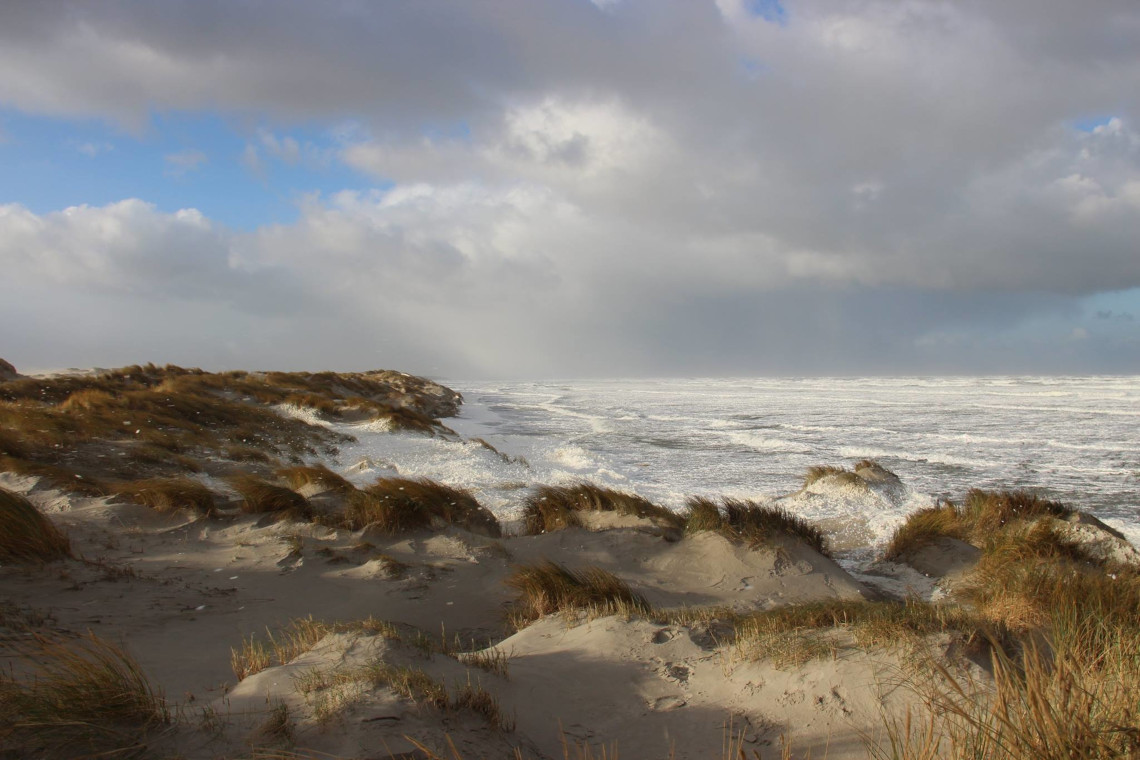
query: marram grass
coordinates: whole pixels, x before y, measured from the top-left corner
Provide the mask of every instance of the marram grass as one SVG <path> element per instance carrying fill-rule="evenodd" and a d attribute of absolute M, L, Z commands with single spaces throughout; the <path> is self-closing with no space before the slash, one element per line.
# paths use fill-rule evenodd
<path fill-rule="evenodd" d="M 46 562 L 72 557 L 69 538 L 43 515 L 24 497 L 0 487 L 0 563 L 25 562 Z"/>
<path fill-rule="evenodd" d="M 162 695 L 151 684 L 135 660 L 119 646 L 91 634 L 77 640 L 37 638 L 21 642 L 14 650 L 21 661 L 20 676 L 7 671 L 0 672 L 0 746 L 8 757 L 65 758 L 92 757 L 135 757 L 144 751 L 147 730 L 171 719 Z"/>

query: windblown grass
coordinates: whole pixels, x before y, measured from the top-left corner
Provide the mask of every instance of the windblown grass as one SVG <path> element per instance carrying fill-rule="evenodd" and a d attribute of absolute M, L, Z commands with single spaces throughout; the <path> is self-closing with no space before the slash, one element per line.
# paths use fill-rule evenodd
<path fill-rule="evenodd" d="M 1103 760 L 1140 757 L 1140 621 L 1135 613 L 1138 600 L 1136 578 L 1126 579 L 1123 590 L 1106 588 L 1117 584 L 1109 577 L 1091 583 L 1085 576 L 1056 577 L 1047 593 L 1054 593 L 1043 621 L 1047 636 L 1027 638 L 1023 652 L 1017 657 L 997 648 L 993 654 L 993 687 L 964 684 L 943 666 L 932 683 L 917 685 L 918 694 L 931 704 L 932 719 L 917 730 L 888 721 L 889 746 L 869 747 L 872 757 L 914 760 L 934 757 L 932 748 L 940 747 L 938 758 L 1001 758 L 1009 760 Z"/>
<path fill-rule="evenodd" d="M 292 489 L 298 489 L 311 484 L 315 484 L 327 490 L 346 495 L 356 491 L 356 487 L 342 476 L 322 464 L 306 466 L 296 466 L 278 470 L 275 474 L 280 477 L 284 478 Z"/>
<path fill-rule="evenodd" d="M 360 621 L 328 623 L 309 617 L 294 619 L 276 634 L 267 629 L 264 640 L 252 635 L 242 641 L 240 648 L 231 650 L 231 667 L 236 677 L 241 680 L 262 671 L 269 667 L 287 664 L 313 647 L 329 634 L 350 631 L 379 635 L 390 640 L 399 640 L 401 636 L 396 628 L 390 623 L 370 617 Z"/>
<path fill-rule="evenodd" d="M 953 633 L 965 650 L 981 650 L 994 641 L 1009 646 L 1012 641 L 1004 627 L 996 625 L 957 605 L 937 605 L 918 602 L 829 601 L 787 606 L 742 616 L 733 621 L 738 652 L 751 659 L 772 658 L 778 665 L 799 664 L 815 657 L 825 656 L 836 651 L 836 644 L 826 636 L 830 631 L 841 630 L 849 633 L 860 648 L 876 648 L 915 643 L 924 637 L 937 633 Z"/>
<path fill-rule="evenodd" d="M 241 508 L 243 512 L 254 514 L 273 513 L 288 519 L 303 520 L 313 519 L 313 511 L 308 501 L 299 494 L 287 488 L 270 483 L 247 473 L 231 476 L 229 483 L 242 497 Z"/>
<path fill-rule="evenodd" d="M 394 426 L 441 431 L 434 415 L 454 413 L 459 396 L 422 379 L 396 373 L 207 373 L 200 370 L 145 365 L 96 374 L 17 379 L 0 384 L 0 464 L 4 469 L 48 476 L 60 487 L 81 488 L 98 475 L 110 480 L 129 480 L 181 474 L 195 460 L 215 467 L 218 459 L 267 463 L 317 454 L 319 446 L 327 451 L 350 437 L 279 414 L 275 406 L 294 402 L 334 416 L 350 406 L 361 405 L 392 418 Z"/>
<path fill-rule="evenodd" d="M 830 556 L 825 536 L 818 527 L 781 507 L 761 504 L 752 501 L 724 498 L 719 505 L 715 501 L 702 497 L 692 497 L 687 502 L 684 516 L 687 532 L 716 531 L 734 540 L 740 540 L 756 546 L 771 540 L 773 536 L 782 535 L 799 539 L 824 556 Z"/>
<path fill-rule="evenodd" d="M 589 567 L 574 571 L 551 561 L 546 561 L 536 565 L 521 565 L 516 567 L 504 582 L 518 594 L 509 615 L 511 623 L 520 629 L 530 622 L 552 613 L 586 610 L 594 614 L 648 614 L 651 608 L 644 597 L 634 591 L 621 579 L 609 572 L 596 567 Z"/>
<path fill-rule="evenodd" d="M 949 537 L 965 541 L 982 548 L 1009 524 L 1045 517 L 1065 518 L 1073 511 L 1061 503 L 1044 499 L 1026 491 L 987 491 L 974 489 L 968 492 L 962 505 L 947 501 L 938 506 L 920 510 L 910 515 L 905 523 L 897 528 L 884 552 L 885 559 L 895 560 L 930 543 L 940 537 Z"/>
<path fill-rule="evenodd" d="M 72 557 L 69 538 L 44 516 L 23 496 L 0 488 L 0 563 L 19 562 L 46 562 Z"/>
<path fill-rule="evenodd" d="M 851 475 L 844 468 L 830 465 L 817 465 L 809 467 L 805 473 L 802 487 L 807 488 L 816 482 L 826 477 L 836 475 Z"/>
<path fill-rule="evenodd" d="M 933 705 L 932 719 L 918 728 L 887 722 L 891 751 L 871 747 L 874 756 L 907 759 L 932 757 L 933 748 L 940 748 L 938 757 L 1032 759 L 1140 758 L 1140 573 L 1134 568 L 1118 567 L 1091 556 L 1048 519 L 1068 516 L 1066 506 L 1025 493 L 971 491 L 961 506 L 948 503 L 913 516 L 895 536 L 887 555 L 898 556 L 940 535 L 958 538 L 982 548 L 982 555 L 972 572 L 954 588 L 953 597 L 970 606 L 978 617 L 1017 635 L 1022 643 L 1019 651 L 998 648 L 993 654 L 994 687 L 969 687 L 943 668 L 933 684 L 923 684 L 918 693 Z"/>
<path fill-rule="evenodd" d="M 168 722 L 170 717 L 161 694 L 153 688 L 136 662 L 120 647 L 90 634 L 78 640 L 66 641 L 37 638 L 21 643 L 17 650 L 23 675 L 0 671 L 0 744 L 9 756 L 59 758 L 86 757 L 127 757 L 136 755 L 145 749 L 144 736 L 150 727 Z"/>
<path fill-rule="evenodd" d="M 388 687 L 396 694 L 417 704 L 423 704 L 444 712 L 471 711 L 481 715 L 494 730 L 509 731 L 514 730 L 514 722 L 502 712 L 498 700 L 481 686 L 468 681 L 458 686 L 453 694 L 446 684 L 433 678 L 420 668 L 395 665 L 378 660 L 353 669 L 314 670 L 301 675 L 295 682 L 296 687 L 313 707 L 314 715 L 319 722 L 326 722 L 336 717 L 347 707 L 362 696 L 361 689 L 369 687 Z"/>
<path fill-rule="evenodd" d="M 213 515 L 216 511 L 216 503 L 213 493 L 204 485 L 197 481 L 186 478 L 154 478 L 144 480 L 114 484 L 111 488 L 116 493 L 126 497 L 139 504 L 147 506 L 160 512 L 169 512 L 181 509 L 189 509 L 203 515 Z"/>
<path fill-rule="evenodd" d="M 429 528 L 434 519 L 492 537 L 501 537 L 501 527 L 492 513 L 484 507 L 466 490 L 452 487 L 427 479 L 382 478 L 372 485 L 353 492 L 349 496 L 344 518 L 344 526 L 355 531 L 371 524 L 384 532 L 393 534 Z"/>
<path fill-rule="evenodd" d="M 532 536 L 581 525 L 577 512 L 612 512 L 642 518 L 651 518 L 673 528 L 683 528 L 684 521 L 680 516 L 637 495 L 582 482 L 568 486 L 540 486 L 527 499 L 524 506 L 524 532 Z"/>

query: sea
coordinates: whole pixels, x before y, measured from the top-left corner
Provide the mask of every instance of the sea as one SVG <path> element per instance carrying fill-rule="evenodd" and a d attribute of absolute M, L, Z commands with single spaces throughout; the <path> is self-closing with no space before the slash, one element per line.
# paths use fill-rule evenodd
<path fill-rule="evenodd" d="M 458 435 L 429 437 L 368 426 L 337 426 L 358 440 L 342 446 L 334 465 L 361 485 L 382 476 L 426 477 L 469 489 L 508 525 L 517 523 L 528 491 L 536 485 L 586 481 L 635 493 L 678 511 L 691 496 L 744 498 L 779 505 L 823 526 L 841 552 L 865 558 L 881 548 L 908 513 L 944 499 L 960 500 L 969 489 L 1026 489 L 1096 515 L 1140 546 L 1140 377 L 1065 377 L 771 378 L 475 382 L 443 381 L 465 396 L 459 416 L 442 420 Z M 899 476 L 904 488 L 870 491 L 818 484 L 803 491 L 804 472 L 813 465 L 851 466 L 861 459 L 872 459 Z"/>

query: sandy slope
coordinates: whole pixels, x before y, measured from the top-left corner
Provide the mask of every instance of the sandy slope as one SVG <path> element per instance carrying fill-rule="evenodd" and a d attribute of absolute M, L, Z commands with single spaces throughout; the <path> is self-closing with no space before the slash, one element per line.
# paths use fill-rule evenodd
<path fill-rule="evenodd" d="M 412 748 L 405 735 L 441 749 L 449 734 L 467 757 L 502 756 L 517 745 L 529 756 L 562 756 L 562 739 L 618 746 L 623 756 L 709 757 L 725 740 L 727 724 L 749 749 L 778 746 L 782 734 L 800 751 L 829 749 L 830 758 L 864 755 L 860 734 L 880 725 L 880 685 L 901 672 L 897 655 L 842 651 L 838 657 L 783 671 L 765 662 L 749 662 L 718 640 L 715 625 L 675 625 L 610 617 L 586 621 L 549 617 L 511 636 L 503 618 L 511 593 L 502 582 L 513 565 L 549 559 L 575 568 L 593 564 L 618 574 L 658 608 L 725 606 L 745 610 L 810 600 L 860 598 L 864 590 L 836 564 L 791 538 L 752 550 L 710 532 L 675 540 L 647 521 L 608 515 L 594 516 L 590 526 L 540 536 L 491 539 L 451 527 L 397 537 L 240 515 L 211 519 L 157 514 L 144 507 L 38 489 L 34 479 L 3 475 L 0 486 L 22 491 L 69 534 L 83 559 L 39 568 L 0 568 L 7 602 L 49 613 L 53 629 L 123 640 L 155 682 L 190 716 L 217 715 L 210 732 L 182 727 L 169 742 L 187 757 L 235 757 L 247 750 L 274 704 L 289 703 L 297 745 L 348 757 L 375 757 Z M 330 622 L 378 617 L 477 649 L 495 642 L 508 657 L 509 679 L 466 666 L 453 658 L 365 633 L 334 633 L 296 661 L 235 682 L 229 655 L 244 639 L 306 616 Z M 298 693 L 294 677 L 298 672 L 339 670 L 374 659 L 417 667 L 453 688 L 471 680 L 494 694 L 516 729 L 502 734 L 470 710 L 445 713 L 399 697 L 386 687 L 362 688 L 333 720 L 315 721 L 313 697 Z"/>

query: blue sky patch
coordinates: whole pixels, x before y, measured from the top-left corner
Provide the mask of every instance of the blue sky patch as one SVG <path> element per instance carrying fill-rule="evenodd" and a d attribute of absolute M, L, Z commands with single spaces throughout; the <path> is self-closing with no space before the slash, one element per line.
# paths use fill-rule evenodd
<path fill-rule="evenodd" d="M 280 131 L 238 124 L 218 116 L 176 113 L 156 114 L 142 134 L 130 134 L 98 120 L 59 119 L 3 110 L 0 117 L 4 138 L 0 143 L 0 204 L 18 203 L 40 215 L 75 205 L 100 206 L 130 198 L 140 198 L 167 212 L 194 207 L 211 219 L 235 229 L 250 230 L 266 224 L 293 222 L 297 217 L 297 199 L 312 193 L 329 194 L 346 189 L 366 189 L 378 184 L 339 162 L 340 143 L 328 128 L 304 127 Z"/>
<path fill-rule="evenodd" d="M 1078 119 L 1073 122 L 1073 126 L 1080 131 L 1090 133 L 1098 127 L 1106 125 L 1115 117 L 1111 115 L 1103 116 L 1089 117 Z"/>
<path fill-rule="evenodd" d="M 778 0 L 745 0 L 744 5 L 745 9 L 752 15 L 763 19 L 768 22 L 777 24 L 781 26 L 786 26 L 788 22 L 788 14 L 784 5 Z"/>

